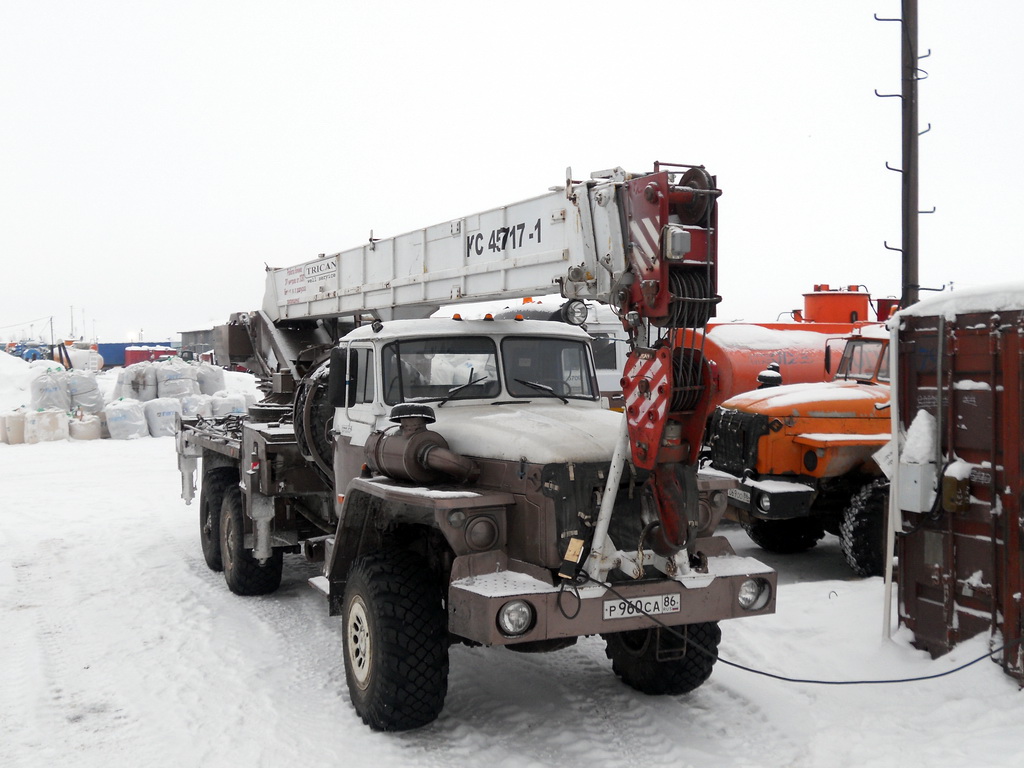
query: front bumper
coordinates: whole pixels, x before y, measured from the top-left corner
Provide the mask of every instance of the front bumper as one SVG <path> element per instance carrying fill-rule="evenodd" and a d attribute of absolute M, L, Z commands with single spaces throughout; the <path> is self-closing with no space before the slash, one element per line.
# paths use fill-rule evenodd
<path fill-rule="evenodd" d="M 707 572 L 694 572 L 671 579 L 667 578 L 614 582 L 611 590 L 601 585 L 585 584 L 576 589 L 552 585 L 509 564 L 508 569 L 459 578 L 450 585 L 448 607 L 449 630 L 455 635 L 487 645 L 504 645 L 658 627 L 659 623 L 672 626 L 775 613 L 777 578 L 774 571 L 754 558 L 736 556 L 724 538 L 714 537 L 702 551 L 713 550 L 716 554 L 707 557 Z M 515 637 L 506 636 L 499 628 L 497 618 L 501 607 L 513 600 L 525 600 L 533 609 L 535 619 L 529 630 Z M 739 603 L 740 586 L 749 579 L 758 579 L 769 592 L 763 606 L 745 610 Z M 637 610 L 635 605 L 642 605 L 655 614 L 656 620 Z"/>
<path fill-rule="evenodd" d="M 755 518 L 763 520 L 774 520 L 806 517 L 811 514 L 811 505 L 815 496 L 815 489 L 804 484 L 790 481 L 776 480 L 757 481 L 744 479 L 735 487 L 727 491 L 729 505 Z"/>

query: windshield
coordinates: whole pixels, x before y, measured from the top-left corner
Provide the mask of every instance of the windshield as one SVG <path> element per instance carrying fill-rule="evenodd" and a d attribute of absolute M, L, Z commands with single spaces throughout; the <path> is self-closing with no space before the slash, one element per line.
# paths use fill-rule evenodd
<path fill-rule="evenodd" d="M 560 398 L 596 399 L 598 392 L 587 343 L 570 339 L 526 337 L 508 337 L 502 343 L 502 350 L 506 387 L 510 395 L 516 397 L 533 398 L 546 396 Z"/>
<path fill-rule="evenodd" d="M 888 366 L 888 355 L 885 354 L 886 342 L 879 340 L 852 340 L 847 343 L 836 375 L 837 379 L 850 378 L 860 380 L 871 380 L 888 381 L 889 377 Z"/>
<path fill-rule="evenodd" d="M 497 373 L 497 355 L 494 341 L 487 337 L 455 337 L 451 338 L 427 338 L 392 342 L 383 348 L 382 363 L 385 403 L 390 404 L 413 401 L 456 399 L 493 398 L 500 394 L 500 384 Z"/>

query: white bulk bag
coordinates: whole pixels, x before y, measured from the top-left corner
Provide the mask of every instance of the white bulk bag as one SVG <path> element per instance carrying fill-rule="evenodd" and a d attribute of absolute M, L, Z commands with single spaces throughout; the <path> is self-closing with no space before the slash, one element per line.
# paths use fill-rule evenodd
<path fill-rule="evenodd" d="M 47 369 L 30 383 L 30 405 L 32 410 L 56 408 L 66 412 L 70 410 L 71 404 L 67 376 L 63 370 L 51 370 Z"/>
<path fill-rule="evenodd" d="M 80 440 L 89 440 L 100 439 L 102 431 L 100 418 L 95 415 L 82 415 L 71 420 L 69 429 L 71 439 Z"/>
<path fill-rule="evenodd" d="M 144 402 L 154 399 L 157 395 L 157 388 L 156 373 L 151 363 L 146 361 L 130 365 L 120 370 L 113 394 L 113 399 L 131 399 Z"/>
<path fill-rule="evenodd" d="M 24 437 L 25 443 L 31 444 L 68 439 L 69 435 L 68 416 L 66 410 L 55 408 L 28 411 L 25 416 Z"/>
<path fill-rule="evenodd" d="M 7 442 L 12 445 L 25 443 L 25 412 L 22 408 L 7 414 L 4 418 L 7 438 Z"/>
<path fill-rule="evenodd" d="M 170 397 L 179 398 L 192 394 L 200 394 L 200 389 L 195 368 L 177 357 L 174 357 L 155 365 L 158 398 Z"/>
<path fill-rule="evenodd" d="M 177 432 L 179 422 L 182 412 L 181 402 L 177 398 L 161 397 L 144 403 L 144 410 L 149 432 L 152 437 L 174 436 Z"/>
<path fill-rule="evenodd" d="M 196 369 L 200 392 L 205 395 L 213 395 L 225 388 L 225 377 L 223 369 L 202 361 Z"/>
<path fill-rule="evenodd" d="M 248 411 L 245 396 L 239 393 L 220 392 L 213 396 L 212 401 L 213 413 L 214 417 L 221 417 L 233 414 L 244 414 Z"/>
<path fill-rule="evenodd" d="M 212 401 L 213 399 L 211 395 L 203 394 L 189 395 L 181 398 L 182 414 L 183 418 L 194 418 L 198 417 L 209 418 L 213 416 Z"/>
<path fill-rule="evenodd" d="M 67 373 L 68 388 L 71 402 L 71 411 L 78 408 L 87 413 L 97 413 L 103 409 L 104 400 L 98 386 L 95 374 L 91 371 L 73 369 Z"/>
<path fill-rule="evenodd" d="M 104 409 L 107 425 L 111 438 L 123 440 L 149 436 L 149 431 L 142 403 L 132 399 L 122 399 L 107 404 Z"/>

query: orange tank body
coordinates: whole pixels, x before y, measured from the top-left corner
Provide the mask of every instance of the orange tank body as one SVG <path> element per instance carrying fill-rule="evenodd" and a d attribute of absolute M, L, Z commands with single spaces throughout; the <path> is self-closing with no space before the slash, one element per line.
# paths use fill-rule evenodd
<path fill-rule="evenodd" d="M 811 383 L 830 380 L 833 374 L 825 370 L 826 347 L 832 340 L 836 355 L 841 353 L 845 339 L 858 328 L 877 324 L 878 320 L 869 319 L 871 296 L 859 286 L 832 287 L 826 284 L 820 284 L 804 295 L 804 308 L 791 311 L 792 320 L 786 322 L 709 324 L 705 333 L 704 356 L 713 363 L 714 393 L 712 397 L 712 408 L 734 395 L 759 388 L 758 375 L 771 363 L 778 363 L 783 384 Z M 702 332 L 687 330 L 685 340 L 689 340 Z M 884 321 L 889 315 L 889 304 L 884 304 L 885 316 L 878 319 Z M 877 300 L 880 308 L 886 300 Z"/>
<path fill-rule="evenodd" d="M 844 339 L 854 327 L 848 323 L 729 323 L 709 326 L 704 337 L 704 354 L 713 364 L 714 393 L 712 397 L 712 408 L 734 395 L 756 389 L 760 386 L 757 377 L 772 362 L 778 363 L 783 384 L 819 382 L 826 381 L 830 376 L 825 369 L 825 350 L 828 342 Z M 699 338 L 701 331 L 684 331 L 690 339 L 694 334 Z M 841 342 L 836 351 L 841 351 Z"/>

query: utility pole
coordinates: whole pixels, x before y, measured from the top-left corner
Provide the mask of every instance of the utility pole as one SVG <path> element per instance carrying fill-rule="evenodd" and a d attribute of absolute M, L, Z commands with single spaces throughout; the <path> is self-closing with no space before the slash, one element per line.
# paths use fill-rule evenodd
<path fill-rule="evenodd" d="M 908 307 L 918 301 L 920 288 L 918 262 L 918 123 L 917 84 L 919 77 L 917 49 L 917 0 L 902 0 L 902 51 L 901 55 L 902 89 L 902 287 L 901 307 Z"/>

